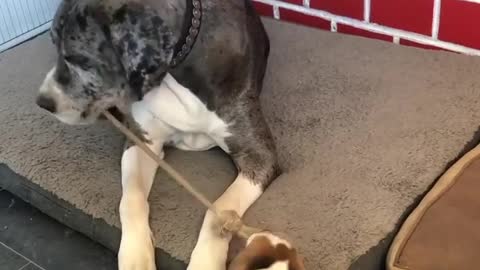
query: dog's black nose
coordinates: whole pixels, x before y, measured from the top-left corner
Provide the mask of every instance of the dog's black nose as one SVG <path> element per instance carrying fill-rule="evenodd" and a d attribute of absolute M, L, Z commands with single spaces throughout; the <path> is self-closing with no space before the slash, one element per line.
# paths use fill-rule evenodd
<path fill-rule="evenodd" d="M 38 106 L 52 113 L 55 113 L 56 109 L 55 101 L 51 98 L 47 97 L 43 95 L 39 95 L 41 96 L 38 96 L 36 102 Z"/>

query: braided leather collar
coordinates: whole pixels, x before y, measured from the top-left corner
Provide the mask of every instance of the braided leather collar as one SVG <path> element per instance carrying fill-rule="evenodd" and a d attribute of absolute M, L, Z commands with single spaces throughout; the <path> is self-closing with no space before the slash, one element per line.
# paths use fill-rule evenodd
<path fill-rule="evenodd" d="M 171 67 L 174 67 L 181 63 L 189 54 L 195 42 L 200 30 L 202 14 L 202 9 L 201 0 L 186 0 L 187 4 L 185 19 L 183 27 L 182 35 L 175 47 L 175 51 L 174 56 L 171 62 Z"/>

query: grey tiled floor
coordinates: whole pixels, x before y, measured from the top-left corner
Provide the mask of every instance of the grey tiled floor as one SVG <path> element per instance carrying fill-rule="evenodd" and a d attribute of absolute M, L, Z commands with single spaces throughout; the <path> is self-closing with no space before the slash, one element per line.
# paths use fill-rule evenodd
<path fill-rule="evenodd" d="M 20 199 L 5 191 L 0 188 L 0 270 L 106 270 L 116 270 L 116 257 L 114 253 L 95 243 L 91 240 L 53 220 Z"/>
<path fill-rule="evenodd" d="M 38 264 L 27 258 L 12 248 L 1 242 L 0 243 L 0 266 L 2 270 L 4 269 L 33 270 L 45 270 L 44 268 L 38 265 Z"/>
<path fill-rule="evenodd" d="M 43 269 L 41 268 L 40 268 L 31 263 L 30 263 L 26 265 L 22 268 L 18 270 L 34 270 Z"/>

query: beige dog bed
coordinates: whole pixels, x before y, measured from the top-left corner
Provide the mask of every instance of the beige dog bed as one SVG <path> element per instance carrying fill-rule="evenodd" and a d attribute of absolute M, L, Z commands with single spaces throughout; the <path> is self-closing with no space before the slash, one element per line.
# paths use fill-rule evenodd
<path fill-rule="evenodd" d="M 480 146 L 478 146 L 463 157 L 446 172 L 433 187 L 406 221 L 392 244 L 387 260 L 387 270 L 457 270 L 480 269 L 480 181 Z"/>
<path fill-rule="evenodd" d="M 246 214 L 245 223 L 288 234 L 305 260 L 305 268 L 311 270 L 371 270 L 384 269 L 384 259 L 399 220 L 404 213 L 444 170 L 446 165 L 462 151 L 477 143 L 480 135 L 477 131 L 480 117 L 480 58 L 449 53 L 423 50 L 394 45 L 390 43 L 331 33 L 270 20 L 264 20 L 273 45 L 261 101 L 263 110 L 274 136 L 284 174 L 271 185 L 260 199 Z M 85 234 L 116 252 L 121 238 L 118 208 L 121 192 L 120 159 L 125 139 L 107 123 L 77 127 L 67 126 L 44 114 L 34 104 L 39 85 L 55 60 L 55 50 L 46 34 L 0 55 L 0 186 L 12 192 L 58 220 Z M 205 211 L 190 195 L 159 171 L 150 199 L 152 229 L 155 235 L 159 269 L 184 270 L 196 240 Z M 212 199 L 222 193 L 237 173 L 230 159 L 221 152 L 215 151 L 191 152 L 169 151 L 165 158 Z"/>

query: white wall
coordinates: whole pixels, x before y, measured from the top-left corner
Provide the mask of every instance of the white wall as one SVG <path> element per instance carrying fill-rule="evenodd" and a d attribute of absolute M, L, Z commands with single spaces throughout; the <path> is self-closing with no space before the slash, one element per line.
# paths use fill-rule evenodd
<path fill-rule="evenodd" d="M 0 52 L 18 44 L 44 31 L 49 29 L 51 20 L 53 17 L 57 7 L 61 0 L 0 0 Z"/>

